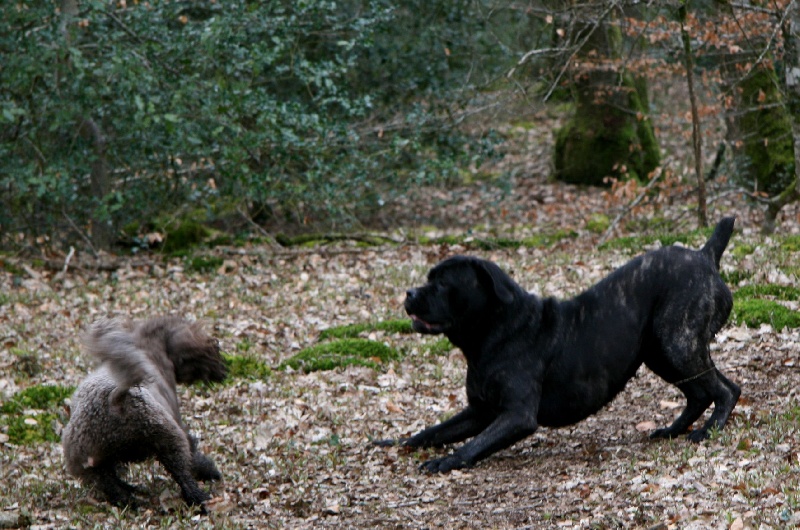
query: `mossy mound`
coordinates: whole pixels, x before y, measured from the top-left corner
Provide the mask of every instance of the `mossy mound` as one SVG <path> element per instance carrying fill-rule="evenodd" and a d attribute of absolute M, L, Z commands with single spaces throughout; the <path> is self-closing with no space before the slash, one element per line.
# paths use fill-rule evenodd
<path fill-rule="evenodd" d="M 330 370 L 341 367 L 354 366 L 364 366 L 376 369 L 383 363 L 401 358 L 400 352 L 380 342 L 365 339 L 353 338 L 344 339 L 321 343 L 302 350 L 298 353 L 280 364 L 278 369 L 290 368 L 307 372 L 323 370 Z"/>
<path fill-rule="evenodd" d="M 414 332 L 410 319 L 394 319 L 390 320 L 355 324 L 331 327 L 321 331 L 319 337 L 320 340 L 353 338 L 360 336 L 361 334 L 376 331 L 382 331 L 390 333 L 409 334 Z"/>
<path fill-rule="evenodd" d="M 223 354 L 224 360 L 228 368 L 228 379 L 239 379 L 262 380 L 268 378 L 271 374 L 271 368 L 265 363 L 251 355 L 235 355 Z"/>
<path fill-rule="evenodd" d="M 70 387 L 55 385 L 36 385 L 27 388 L 17 393 L 9 400 L 0 406 L 0 425 L 6 425 L 10 444 L 27 445 L 42 442 L 58 442 L 61 438 L 56 434 L 53 424 L 58 420 L 66 398 L 72 395 L 75 387 Z"/>

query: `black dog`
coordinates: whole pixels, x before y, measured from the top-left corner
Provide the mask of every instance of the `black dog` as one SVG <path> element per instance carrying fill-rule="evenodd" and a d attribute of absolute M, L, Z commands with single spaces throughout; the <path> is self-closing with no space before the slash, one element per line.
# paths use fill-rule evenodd
<path fill-rule="evenodd" d="M 654 431 L 650 437 L 670 438 L 686 432 L 713 402 L 715 409 L 705 424 L 687 435 L 692 442 L 704 440 L 710 430 L 723 428 L 740 396 L 740 388 L 716 369 L 709 355 L 709 343 L 726 322 L 732 307 L 732 294 L 719 276 L 719 260 L 733 232 L 733 217 L 723 219 L 699 252 L 671 245 L 633 259 L 590 289 L 571 300 L 542 299 L 527 293 L 494 263 L 472 257 L 454 256 L 433 267 L 424 286 L 408 291 L 405 306 L 416 332 L 445 335 L 464 352 L 468 365 L 466 388 L 469 406 L 450 419 L 406 439 L 376 441 L 383 446 L 398 444 L 410 447 L 437 447 L 475 437 L 450 455 L 425 462 L 420 468 L 435 473 L 466 467 L 532 434 L 541 425 L 555 427 L 573 424 L 597 412 L 618 394 L 643 363 L 665 380 L 677 386 L 687 398 L 686 408 L 671 426 Z"/>

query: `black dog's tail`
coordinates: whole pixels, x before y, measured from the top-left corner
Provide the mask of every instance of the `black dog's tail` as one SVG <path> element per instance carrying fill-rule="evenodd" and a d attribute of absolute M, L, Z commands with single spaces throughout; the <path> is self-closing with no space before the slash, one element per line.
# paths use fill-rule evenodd
<path fill-rule="evenodd" d="M 709 256 L 715 264 L 717 270 L 719 270 L 720 260 L 723 253 L 729 241 L 733 231 L 735 217 L 725 217 L 717 225 L 712 235 L 701 250 L 701 252 Z"/>
<path fill-rule="evenodd" d="M 114 319 L 101 319 L 90 326 L 83 339 L 85 352 L 96 359 L 99 364 L 107 366 L 117 385 L 109 398 L 109 403 L 116 407 L 127 392 L 132 387 L 154 379 L 158 377 L 155 367 L 145 352 L 137 346 L 135 336 L 121 321 Z"/>

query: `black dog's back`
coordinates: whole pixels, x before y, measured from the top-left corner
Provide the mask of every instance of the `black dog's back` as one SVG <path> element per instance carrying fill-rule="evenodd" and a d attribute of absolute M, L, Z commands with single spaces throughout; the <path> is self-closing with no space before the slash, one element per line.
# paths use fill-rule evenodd
<path fill-rule="evenodd" d="M 718 274 L 719 260 L 731 236 L 734 218 L 726 218 L 721 221 L 702 249 L 695 250 L 674 246 L 663 247 L 635 258 L 574 299 L 556 303 L 553 320 L 558 328 L 559 344 L 551 351 L 552 359 L 547 378 L 544 382 L 538 420 L 543 426 L 562 426 L 577 422 L 596 412 L 615 397 L 643 363 L 668 382 L 675 383 L 713 370 L 713 365 L 708 352 L 708 344 L 726 322 L 732 308 L 732 295 Z"/>

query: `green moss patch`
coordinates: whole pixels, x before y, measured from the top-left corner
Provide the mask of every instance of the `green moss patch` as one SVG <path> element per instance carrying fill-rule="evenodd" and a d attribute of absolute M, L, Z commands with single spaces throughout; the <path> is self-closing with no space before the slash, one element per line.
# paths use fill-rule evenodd
<path fill-rule="evenodd" d="M 405 334 L 409 334 L 414 331 L 410 319 L 393 319 L 389 320 L 331 327 L 321 331 L 319 337 L 320 340 L 352 338 L 360 336 L 361 334 L 376 331 L 382 331 L 390 333 Z"/>
<path fill-rule="evenodd" d="M 212 256 L 196 256 L 192 257 L 186 258 L 185 263 L 185 270 L 188 272 L 196 272 L 205 273 L 217 270 L 221 267 L 224 261 L 222 257 Z"/>
<path fill-rule="evenodd" d="M 281 363 L 278 368 L 283 369 L 290 368 L 307 372 L 323 370 L 331 370 L 339 367 L 354 366 L 364 366 L 376 369 L 383 363 L 400 358 L 400 352 L 380 342 L 357 338 L 347 338 L 318 344 L 302 350 L 297 354 Z"/>
<path fill-rule="evenodd" d="M 694 248 L 703 244 L 713 232 L 713 227 L 704 228 L 704 229 L 694 230 L 683 233 L 673 233 L 651 234 L 632 236 L 626 236 L 614 239 L 604 243 L 597 247 L 601 250 L 610 249 L 623 249 L 639 252 L 645 247 L 653 244 L 658 240 L 664 247 L 678 243 Z"/>
<path fill-rule="evenodd" d="M 22 390 L 0 406 L 0 424 L 6 428 L 10 443 L 20 445 L 28 445 L 40 442 L 56 442 L 60 439 L 53 427 L 54 422 L 59 419 L 59 413 L 65 399 L 72 395 L 74 388 L 56 385 L 35 385 Z"/>
<path fill-rule="evenodd" d="M 254 356 L 249 354 L 243 355 L 236 355 L 222 354 L 228 369 L 228 379 L 241 379 L 262 380 L 268 378 L 271 374 L 271 368 L 265 363 Z"/>
<path fill-rule="evenodd" d="M 510 249 L 516 249 L 524 247 L 533 248 L 549 247 L 567 238 L 573 238 L 577 236 L 576 232 L 569 230 L 560 230 L 555 232 L 538 234 L 520 239 L 503 237 L 489 238 L 478 238 L 468 235 L 450 235 L 433 238 L 423 236 L 418 239 L 419 244 L 435 244 L 460 245 L 470 249 L 485 250 Z"/>
<path fill-rule="evenodd" d="M 800 327 L 800 312 L 794 311 L 772 300 L 754 298 L 752 299 L 735 299 L 731 320 L 739 325 L 743 323 L 749 327 L 758 327 L 762 324 L 770 324 L 774 329 L 779 330 L 786 328 L 795 328 Z"/>

